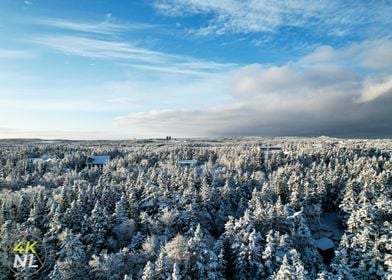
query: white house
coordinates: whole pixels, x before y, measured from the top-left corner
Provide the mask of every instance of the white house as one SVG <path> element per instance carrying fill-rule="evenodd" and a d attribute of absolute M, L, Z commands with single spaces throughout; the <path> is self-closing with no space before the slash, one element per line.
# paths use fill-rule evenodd
<path fill-rule="evenodd" d="M 195 166 L 198 162 L 197 160 L 193 159 L 189 160 L 180 160 L 177 162 L 181 165 L 191 166 Z"/>
<path fill-rule="evenodd" d="M 86 161 L 86 164 L 88 168 L 95 167 L 95 166 L 102 167 L 110 161 L 110 156 L 108 155 L 100 155 L 98 156 L 89 156 Z"/>
<path fill-rule="evenodd" d="M 30 161 L 35 164 L 39 162 L 50 162 L 57 161 L 57 158 L 48 156 L 40 156 L 42 157 L 29 158 Z"/>

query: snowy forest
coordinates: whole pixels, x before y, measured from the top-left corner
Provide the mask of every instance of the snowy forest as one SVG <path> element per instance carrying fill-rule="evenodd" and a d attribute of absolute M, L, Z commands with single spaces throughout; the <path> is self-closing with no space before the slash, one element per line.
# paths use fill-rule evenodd
<path fill-rule="evenodd" d="M 0 140 L 0 279 L 173 279 L 392 279 L 392 140 L 354 140 L 323 137 L 313 138 L 287 138 L 168 139 L 132 140 L 126 141 L 74 141 Z M 46 261 L 40 272 L 29 276 L 23 271 L 16 273 L 9 269 L 9 256 L 4 249 L 21 233 L 32 234 L 41 238 L 46 249 Z M 332 260 L 325 260 L 315 241 L 326 237 L 334 243 Z M 92 167 L 86 165 L 87 157 L 96 155 L 109 155 L 110 161 L 103 165 Z M 191 164 L 183 164 L 183 160 L 193 160 Z"/>

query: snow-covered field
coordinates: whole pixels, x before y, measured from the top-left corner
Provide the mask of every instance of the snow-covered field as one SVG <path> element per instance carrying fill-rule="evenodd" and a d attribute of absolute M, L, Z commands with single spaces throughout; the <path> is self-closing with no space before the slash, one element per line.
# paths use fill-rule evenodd
<path fill-rule="evenodd" d="M 392 140 L 349 140 L 324 137 L 314 138 L 254 138 L 164 140 L 158 139 L 123 141 L 80 141 L 0 140 L 0 250 L 0 279 L 22 279 L 32 271 L 20 269 L 16 273 L 11 269 L 13 260 L 10 250 L 18 236 L 34 235 L 40 238 L 45 248 L 45 264 L 31 279 L 391 279 L 392 271 Z M 335 245 L 332 263 L 325 263 L 315 244 L 318 238 L 330 238 Z M 109 155 L 111 161 L 106 165 L 86 168 L 86 158 L 95 155 Z M 52 158 L 56 160 L 30 160 L 38 158 Z"/>

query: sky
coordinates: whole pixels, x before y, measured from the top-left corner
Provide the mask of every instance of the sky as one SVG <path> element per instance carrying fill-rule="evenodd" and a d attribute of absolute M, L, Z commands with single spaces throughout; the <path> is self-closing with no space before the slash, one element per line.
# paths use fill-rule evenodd
<path fill-rule="evenodd" d="M 128 139 L 172 136 L 180 137 L 279 136 L 325 136 L 356 138 L 392 138 L 392 1 L 378 0 L 317 1 L 181 0 L 116 1 L 102 0 L 1 0 L 0 5 L 0 138 Z"/>

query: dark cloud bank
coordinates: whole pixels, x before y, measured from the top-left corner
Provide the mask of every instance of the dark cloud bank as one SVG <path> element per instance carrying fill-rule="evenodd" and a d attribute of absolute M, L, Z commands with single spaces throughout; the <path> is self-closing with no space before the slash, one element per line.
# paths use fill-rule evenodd
<path fill-rule="evenodd" d="M 160 135 L 172 134 L 181 137 L 224 136 L 285 136 L 315 136 L 324 135 L 340 137 L 379 138 L 392 138 L 392 92 L 391 57 L 388 52 L 374 50 L 391 50 L 391 41 L 386 39 L 375 42 L 365 42 L 337 50 L 330 47 L 320 47 L 310 54 L 294 62 L 281 66 L 266 66 L 258 64 L 249 65 L 221 74 L 220 78 L 228 85 L 228 94 L 233 98 L 231 103 L 212 107 L 160 110 L 141 112 L 118 118 L 117 122 L 121 125 L 131 128 L 134 133 Z"/>

